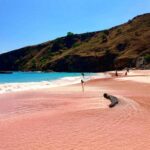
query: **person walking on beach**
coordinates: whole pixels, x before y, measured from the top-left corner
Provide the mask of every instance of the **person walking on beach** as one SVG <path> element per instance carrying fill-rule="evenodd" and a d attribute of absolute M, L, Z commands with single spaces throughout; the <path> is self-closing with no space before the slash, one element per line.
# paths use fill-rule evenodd
<path fill-rule="evenodd" d="M 84 83 L 85 85 L 84 81 L 85 77 L 84 73 L 81 73 L 82 77 L 81 80 L 82 92 L 84 92 Z"/>
<path fill-rule="evenodd" d="M 118 76 L 118 71 L 116 69 L 115 76 Z"/>
<path fill-rule="evenodd" d="M 127 76 L 129 71 L 129 68 L 126 68 L 125 76 Z"/>
<path fill-rule="evenodd" d="M 82 92 L 84 92 L 84 82 L 82 78 L 81 80 Z"/>

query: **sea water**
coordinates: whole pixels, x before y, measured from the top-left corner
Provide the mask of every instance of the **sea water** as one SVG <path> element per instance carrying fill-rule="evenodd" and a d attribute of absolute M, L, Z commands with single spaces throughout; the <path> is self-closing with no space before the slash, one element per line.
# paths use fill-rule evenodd
<path fill-rule="evenodd" d="M 0 74 L 0 94 L 17 91 L 21 91 L 25 90 L 34 89 L 46 88 L 62 86 L 69 85 L 73 84 L 80 83 L 83 78 L 83 75 L 82 77 L 81 73 L 59 73 L 53 72 L 49 73 L 39 72 L 14 72 L 11 74 Z M 99 74 L 89 73 L 84 73 L 84 79 L 85 82 L 92 79 L 99 78 L 100 76 Z M 105 77 L 102 75 L 101 73 L 101 77 Z"/>
<path fill-rule="evenodd" d="M 0 84 L 3 83 L 15 83 L 32 82 L 36 82 L 47 81 L 51 81 L 60 79 L 68 77 L 80 77 L 81 75 L 81 73 L 59 73 L 53 72 L 49 73 L 39 72 L 14 72 L 11 74 L 0 74 Z M 94 75 L 93 73 L 85 73 L 85 76 L 89 76 L 87 77 Z"/>

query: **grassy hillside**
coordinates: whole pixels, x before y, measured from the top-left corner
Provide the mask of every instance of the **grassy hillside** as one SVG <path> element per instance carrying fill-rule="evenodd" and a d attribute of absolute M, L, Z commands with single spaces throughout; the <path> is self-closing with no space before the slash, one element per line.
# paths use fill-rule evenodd
<path fill-rule="evenodd" d="M 23 48 L 6 53 L 0 55 L 0 70 L 14 70 L 31 71 L 38 70 L 49 71 L 49 70 L 61 72 L 63 71 L 76 72 L 86 71 L 91 72 L 95 72 L 102 71 L 111 70 L 116 68 L 121 69 L 125 67 L 135 67 L 138 60 L 141 56 L 144 60 L 145 65 L 149 64 L 150 44 L 150 13 L 144 15 L 138 16 L 124 24 L 115 27 L 108 30 L 94 32 L 81 34 L 68 34 L 67 36 L 63 37 L 37 45 Z"/>

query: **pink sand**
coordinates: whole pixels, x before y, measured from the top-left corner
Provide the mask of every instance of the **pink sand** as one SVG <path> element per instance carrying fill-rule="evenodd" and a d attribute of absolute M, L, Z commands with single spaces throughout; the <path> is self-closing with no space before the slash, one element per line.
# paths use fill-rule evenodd
<path fill-rule="evenodd" d="M 29 91 L 5 94 L 0 95 L 0 150 L 149 150 L 150 148 L 150 84 L 123 80 L 119 81 L 114 78 L 108 79 L 99 79 L 87 82 L 86 84 L 85 93 L 81 93 L 81 85 L 74 85 L 65 87 L 55 88 L 45 90 Z M 113 108 L 108 108 L 109 102 L 102 97 L 104 92 L 112 94 L 120 98 L 119 104 Z M 144 71 L 140 76 L 147 75 Z M 135 74 L 139 72 L 135 70 Z"/>

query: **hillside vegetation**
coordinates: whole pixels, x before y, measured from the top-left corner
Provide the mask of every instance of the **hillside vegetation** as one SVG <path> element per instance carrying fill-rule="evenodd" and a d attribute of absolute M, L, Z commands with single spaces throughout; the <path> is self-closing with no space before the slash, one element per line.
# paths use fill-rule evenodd
<path fill-rule="evenodd" d="M 33 46 L 26 47 L 6 53 L 0 55 L 0 70 L 7 71 L 5 70 L 22 71 L 33 71 L 40 70 L 44 71 L 71 72 L 96 72 L 116 69 L 121 69 L 127 67 L 135 67 L 139 59 L 143 58 L 144 67 L 149 66 L 150 46 L 150 13 L 148 13 L 134 18 L 126 23 L 119 26 L 114 27 L 108 30 L 99 31 L 95 32 L 80 34 L 73 34 L 69 33 L 66 37 L 57 38 L 57 39 Z"/>

